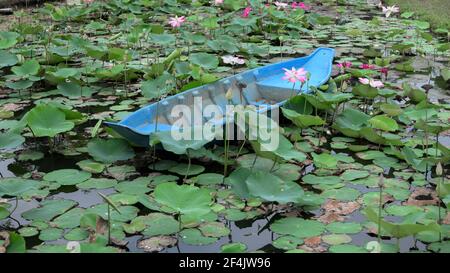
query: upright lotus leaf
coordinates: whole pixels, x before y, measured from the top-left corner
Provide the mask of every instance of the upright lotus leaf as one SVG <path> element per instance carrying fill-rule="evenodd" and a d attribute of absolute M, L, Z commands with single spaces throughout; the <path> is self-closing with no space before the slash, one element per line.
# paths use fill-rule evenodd
<path fill-rule="evenodd" d="M 35 107 L 27 113 L 27 123 L 33 132 L 34 135 L 38 137 L 53 137 L 58 134 L 69 131 L 74 127 L 74 122 L 66 120 L 66 116 L 61 110 L 53 106 L 49 105 L 42 104 Z"/>
<path fill-rule="evenodd" d="M 387 144 L 399 146 L 399 145 L 403 145 L 401 138 L 398 134 L 394 134 L 376 131 L 375 129 L 369 127 L 365 127 L 360 130 L 360 135 L 365 138 L 371 142 L 381 145 L 385 145 Z"/>
<path fill-rule="evenodd" d="M 323 119 L 318 116 L 300 114 L 292 110 L 284 108 L 282 108 L 282 111 L 285 117 L 291 120 L 294 124 L 300 128 L 304 129 L 313 126 L 317 126 L 322 125 L 326 122 Z"/>
<path fill-rule="evenodd" d="M 359 131 L 366 126 L 370 116 L 362 112 L 355 109 L 350 108 L 346 108 L 336 119 L 332 127 L 347 136 L 356 138 L 361 136 Z"/>
<path fill-rule="evenodd" d="M 329 102 L 324 100 L 323 97 L 318 96 L 315 94 L 305 94 L 307 93 L 301 95 L 315 108 L 322 110 L 326 110 L 331 108 L 332 107 L 332 103 Z M 321 91 L 317 90 L 316 93 L 320 92 Z"/>
<path fill-rule="evenodd" d="M 286 102 L 283 107 L 283 108 L 287 109 L 292 110 L 300 114 L 307 115 L 308 115 L 312 114 L 314 109 L 313 108 L 312 104 L 307 101 L 304 95 L 298 95 L 300 96 L 295 96 L 286 101 Z"/>
<path fill-rule="evenodd" d="M 402 238 L 410 236 L 415 235 L 420 232 L 425 231 L 434 231 L 439 232 L 441 229 L 439 225 L 435 222 L 425 225 L 420 224 L 402 223 L 391 223 L 379 218 L 376 212 L 370 207 L 366 207 L 366 209 L 364 209 L 364 213 L 369 220 L 375 223 L 380 222 L 381 228 L 386 232 L 392 236 L 396 238 Z"/>
<path fill-rule="evenodd" d="M 248 187 L 246 183 L 247 178 L 252 174 L 252 170 L 245 168 L 241 167 L 233 171 L 229 176 L 225 178 L 225 183 L 232 186 L 231 187 L 232 191 L 236 194 L 243 199 L 247 199 L 251 197 Z"/>
<path fill-rule="evenodd" d="M 375 116 L 368 120 L 368 123 L 374 128 L 379 129 L 385 131 L 395 131 L 398 129 L 398 125 L 396 121 L 395 120 L 384 115 L 377 115 L 379 116 Z"/>
<path fill-rule="evenodd" d="M 11 70 L 18 76 L 25 78 L 38 74 L 40 67 L 40 65 L 38 61 L 34 60 L 29 60 L 25 62 L 20 66 L 14 66 Z"/>
<path fill-rule="evenodd" d="M 410 98 L 412 102 L 416 103 L 416 104 L 421 102 L 422 101 L 426 100 L 427 96 L 424 91 L 421 90 L 416 88 L 411 87 L 409 83 L 405 82 L 402 85 L 403 90 L 405 95 L 409 97 Z"/>
<path fill-rule="evenodd" d="M 217 68 L 218 64 L 219 64 L 219 60 L 217 56 L 213 54 L 203 53 L 191 53 L 189 57 L 189 61 L 193 64 L 197 65 L 203 68 L 208 70 Z"/>
<path fill-rule="evenodd" d="M 201 188 L 191 185 L 178 185 L 172 181 L 167 183 L 162 183 L 156 186 L 154 193 L 155 200 L 162 205 L 166 206 L 176 211 L 177 213 L 185 215 L 193 215 L 200 216 L 209 213 L 211 209 L 210 206 L 212 202 L 210 193 L 207 189 Z"/>
<path fill-rule="evenodd" d="M 427 165 L 425 161 L 421 159 L 416 155 L 412 149 L 406 146 L 402 148 L 402 153 L 406 162 L 412 166 L 412 167 L 418 171 L 422 172 L 426 171 L 426 169 Z"/>
<path fill-rule="evenodd" d="M 142 82 L 141 86 L 141 90 L 144 96 L 149 99 L 156 99 L 170 92 L 175 86 L 175 79 L 171 74 L 167 73 L 163 73 L 163 74 L 155 79 L 153 79 Z"/>
<path fill-rule="evenodd" d="M 20 34 L 15 32 L 6 32 L 2 31 L 1 33 L 0 31 L 0 49 L 7 49 L 12 47 L 17 44 L 18 40 L 19 40 Z"/>
<path fill-rule="evenodd" d="M 353 86 L 352 93 L 354 94 L 361 97 L 368 98 L 372 99 L 378 96 L 378 91 L 376 88 L 372 87 L 370 85 L 360 84 L 359 84 L 354 87 Z"/>
<path fill-rule="evenodd" d="M 150 139 L 150 144 L 153 145 L 156 143 L 161 143 L 164 149 L 168 151 L 172 152 L 176 154 L 186 154 L 190 150 L 196 150 L 200 149 L 205 145 L 210 142 L 214 139 L 215 133 L 213 132 L 208 132 L 208 130 L 203 130 L 203 127 L 195 127 L 191 128 L 184 128 L 183 135 L 185 139 L 181 139 L 179 140 L 174 138 L 172 131 L 161 131 L 151 134 Z"/>
<path fill-rule="evenodd" d="M 20 235 L 15 232 L 9 232 L 9 243 L 6 249 L 6 252 L 9 253 L 25 253 L 26 251 L 26 242 L 24 238 Z"/>
<path fill-rule="evenodd" d="M 424 120 L 420 119 L 414 125 L 415 128 L 423 130 L 435 135 L 439 134 L 450 129 L 450 124 L 448 123 L 444 123 L 439 120 L 428 120 L 426 123 Z"/>
<path fill-rule="evenodd" d="M 272 138 L 276 138 L 280 132 L 280 128 L 277 122 L 272 119 L 265 114 L 257 113 L 255 107 L 247 107 L 245 108 L 241 105 L 234 108 L 235 117 L 234 121 L 236 125 L 242 134 L 244 134 L 247 140 L 252 140 L 257 141 L 261 144 L 262 150 L 271 151 L 277 149 L 278 142 L 272 140 Z"/>
<path fill-rule="evenodd" d="M 352 98 L 353 96 L 352 94 L 348 93 L 335 93 L 323 92 L 319 90 L 316 92 L 316 96 L 321 100 L 327 103 L 331 104 L 335 104 L 343 102 L 348 100 Z"/>
<path fill-rule="evenodd" d="M 264 148 L 264 143 L 262 144 L 258 141 L 250 141 L 257 155 L 266 158 L 279 162 L 281 160 L 294 160 L 300 162 L 304 161 L 306 159 L 306 155 L 302 152 L 296 150 L 291 142 L 285 137 L 281 134 L 279 134 L 278 139 L 279 139 L 278 144 L 276 149 L 272 151 L 265 149 L 261 149 Z"/>
<path fill-rule="evenodd" d="M 3 50 L 0 50 L 0 69 L 11 66 L 16 65 L 18 62 L 19 61 L 16 55 Z"/>
<path fill-rule="evenodd" d="M 134 157 L 134 152 L 126 140 L 122 139 L 115 138 L 113 139 L 109 139 L 105 140 L 99 139 L 95 139 L 90 141 L 87 146 L 89 155 L 90 155 L 97 161 L 108 163 L 112 163 L 116 161 L 123 160 L 127 160 Z"/>
<path fill-rule="evenodd" d="M 403 112 L 401 108 L 398 104 L 392 103 L 384 103 L 380 105 L 380 110 L 382 111 L 389 116 L 396 116 L 400 115 Z"/>
<path fill-rule="evenodd" d="M 248 188 L 249 193 L 253 196 L 258 197 L 270 202 L 277 202 L 282 204 L 291 203 L 302 203 L 302 198 L 304 193 L 302 189 L 297 183 L 289 181 L 282 181 L 279 177 L 267 172 L 259 171 L 255 171 L 249 176 L 247 178 L 245 182 Z"/>

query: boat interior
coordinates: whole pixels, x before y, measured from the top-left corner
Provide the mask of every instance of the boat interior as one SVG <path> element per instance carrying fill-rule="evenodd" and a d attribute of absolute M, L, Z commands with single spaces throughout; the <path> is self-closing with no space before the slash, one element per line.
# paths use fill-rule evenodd
<path fill-rule="evenodd" d="M 325 83 L 330 76 L 334 50 L 327 48 L 319 48 L 308 56 L 251 70 L 196 88 L 180 93 L 142 108 L 124 119 L 118 124 L 129 128 L 138 134 L 149 135 L 153 132 L 171 130 L 173 124 L 181 118 L 186 119 L 187 124 L 192 124 L 194 117 L 201 117 L 201 121 L 205 122 L 211 118 L 202 111 L 209 105 L 213 106 L 220 115 L 216 122 L 223 124 L 226 105 L 252 105 L 259 106 L 260 112 L 264 112 L 274 107 L 278 107 L 292 96 L 300 92 L 308 92 L 310 86 L 319 86 Z M 291 69 L 292 67 L 303 68 L 310 73 L 310 80 L 300 88 L 300 83 L 295 86 L 282 78 L 285 72 L 283 68 Z M 175 116 L 172 111 L 177 104 L 190 109 L 191 116 Z M 232 99 L 228 102 L 225 96 L 230 89 L 232 93 Z M 201 104 L 198 103 L 201 99 Z"/>

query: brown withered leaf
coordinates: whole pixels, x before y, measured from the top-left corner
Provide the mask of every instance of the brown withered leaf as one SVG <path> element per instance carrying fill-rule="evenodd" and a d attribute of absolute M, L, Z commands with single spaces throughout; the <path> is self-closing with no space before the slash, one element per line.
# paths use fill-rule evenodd
<path fill-rule="evenodd" d="M 404 204 L 406 205 L 419 206 L 437 205 L 439 202 L 436 192 L 430 189 L 422 187 L 418 188 L 417 187 Z"/>
<path fill-rule="evenodd" d="M 442 223 L 446 225 L 450 225 L 450 212 L 449 213 L 448 212 L 446 216 L 442 221 Z"/>
<path fill-rule="evenodd" d="M 319 246 L 322 241 L 320 236 L 314 236 L 316 237 L 311 237 L 304 239 L 304 242 L 306 246 L 313 248 Z"/>
<path fill-rule="evenodd" d="M 319 245 L 315 247 L 310 247 L 306 245 L 302 245 L 298 247 L 298 248 L 303 250 L 307 252 L 314 253 L 322 253 L 327 251 L 327 248 L 321 245 Z"/>
<path fill-rule="evenodd" d="M 9 233 L 5 231 L 1 231 L 0 234 L 0 240 L 4 241 L 2 242 L 4 243 L 0 245 L 0 253 L 6 253 L 6 248 L 9 244 L 10 243 L 9 238 Z"/>
<path fill-rule="evenodd" d="M 326 203 L 322 205 L 322 209 L 324 210 L 324 214 L 319 217 L 318 220 L 323 223 L 328 224 L 337 221 L 344 221 L 346 217 L 343 217 L 352 213 L 356 210 L 360 208 L 360 203 L 356 201 L 344 202 L 339 201 L 334 199 L 329 199 Z"/>
<path fill-rule="evenodd" d="M 158 252 L 163 250 L 164 248 L 175 245 L 177 243 L 177 239 L 173 237 L 167 236 L 157 236 L 146 239 L 139 241 L 137 247 L 144 250 L 146 252 Z"/>

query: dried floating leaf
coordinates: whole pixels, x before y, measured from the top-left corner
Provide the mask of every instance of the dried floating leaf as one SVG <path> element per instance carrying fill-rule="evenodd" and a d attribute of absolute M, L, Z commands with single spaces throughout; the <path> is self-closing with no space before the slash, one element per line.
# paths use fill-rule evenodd
<path fill-rule="evenodd" d="M 435 205 L 439 204 L 439 200 L 437 196 L 436 192 L 430 189 L 422 187 L 418 188 L 416 188 L 409 198 L 404 204 L 405 205 L 422 206 Z"/>
<path fill-rule="evenodd" d="M 313 248 L 319 246 L 322 241 L 320 236 L 314 236 L 316 237 L 312 237 L 304 239 L 304 242 L 306 246 Z"/>
<path fill-rule="evenodd" d="M 177 243 L 177 239 L 173 237 L 167 236 L 155 236 L 157 237 L 153 237 L 139 241 L 137 247 L 144 250 L 146 252 L 157 252 L 161 251 L 165 248 L 168 247 L 173 246 Z"/>
<path fill-rule="evenodd" d="M 321 208 L 326 212 L 318 218 L 319 221 L 326 224 L 337 221 L 344 221 L 346 217 L 343 217 L 352 213 L 356 210 L 360 208 L 360 203 L 356 201 L 345 202 L 341 202 L 337 200 L 333 199 L 329 199 Z"/>

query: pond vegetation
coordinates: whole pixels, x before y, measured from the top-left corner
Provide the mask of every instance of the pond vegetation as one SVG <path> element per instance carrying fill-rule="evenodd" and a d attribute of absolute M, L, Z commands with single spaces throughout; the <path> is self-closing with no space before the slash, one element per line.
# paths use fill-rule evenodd
<path fill-rule="evenodd" d="M 88 1 L 81 5 L 47 4 L 34 11 L 16 12 L 0 35 L 0 252 L 299 252 L 450 252 L 450 189 L 448 167 L 450 156 L 450 109 L 449 28 L 437 30 L 411 12 L 368 5 L 365 0 L 353 0 L 292 2 L 178 0 Z M 336 50 L 333 74 L 328 82 L 306 94 L 293 95 L 282 108 L 280 144 L 276 151 L 264 152 L 259 141 L 173 141 L 161 132 L 153 134 L 148 148 L 135 147 L 112 130 L 102 125 L 103 121 L 119 121 L 141 107 L 175 94 L 253 68 L 309 54 L 317 47 L 330 47 Z M 286 67 L 286 79 L 297 87 L 308 80 L 308 73 Z"/>

